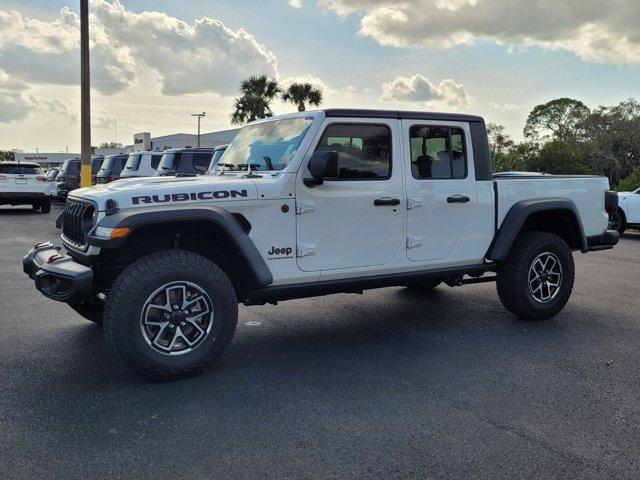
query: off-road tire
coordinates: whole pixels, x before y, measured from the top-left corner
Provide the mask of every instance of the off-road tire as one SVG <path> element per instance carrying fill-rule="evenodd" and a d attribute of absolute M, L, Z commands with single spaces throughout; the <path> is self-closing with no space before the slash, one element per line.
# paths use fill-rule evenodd
<path fill-rule="evenodd" d="M 426 279 L 407 284 L 406 287 L 407 289 L 413 292 L 428 292 L 433 290 L 440 285 L 442 281 L 438 279 Z"/>
<path fill-rule="evenodd" d="M 70 307 L 84 318 L 94 323 L 99 324 L 103 324 L 103 304 L 96 300 L 97 304 L 90 301 L 79 304 L 69 304 Z"/>
<path fill-rule="evenodd" d="M 216 361 L 231 342 L 237 326 L 238 306 L 236 293 L 227 275 L 215 264 L 203 256 L 191 252 L 179 250 L 167 250 L 150 254 L 129 265 L 115 280 L 108 294 L 104 310 L 104 331 L 108 343 L 122 360 L 140 374 L 154 381 L 166 381 L 182 379 L 197 375 Z M 191 351 L 180 355 L 168 355 L 157 352 L 145 341 L 140 326 L 143 307 L 152 293 L 164 285 L 175 281 L 195 283 L 204 290 L 210 298 L 214 313 L 211 330 L 198 346 Z"/>
<path fill-rule="evenodd" d="M 553 234 L 545 232 L 529 231 L 518 236 L 513 245 L 505 261 L 500 263 L 497 274 L 497 289 L 499 297 L 504 307 L 512 313 L 524 319 L 533 320 L 547 320 L 558 314 L 565 306 L 572 292 L 575 275 L 575 267 L 572 253 L 566 242 L 561 238 Z M 562 278 L 558 292 L 555 297 L 545 303 L 536 300 L 529 287 L 529 275 L 532 264 L 538 256 L 546 252 L 550 252 L 558 258 L 562 267 Z"/>
<path fill-rule="evenodd" d="M 619 235 L 622 236 L 626 230 L 626 224 L 624 214 L 619 210 L 618 210 L 610 215 L 609 220 L 609 228 L 612 228 L 618 231 Z"/>
<path fill-rule="evenodd" d="M 51 209 L 51 201 L 49 200 L 44 200 L 40 205 L 40 209 L 42 213 L 50 213 Z"/>

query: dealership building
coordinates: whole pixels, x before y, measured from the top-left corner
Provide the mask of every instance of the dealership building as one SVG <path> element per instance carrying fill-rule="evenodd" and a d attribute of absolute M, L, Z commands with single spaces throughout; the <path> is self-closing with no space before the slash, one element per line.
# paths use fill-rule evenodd
<path fill-rule="evenodd" d="M 107 155 L 137 151 L 146 151 L 150 150 L 161 151 L 169 149 L 193 147 L 198 147 L 198 136 L 194 134 L 179 133 L 156 137 L 152 137 L 150 132 L 134 133 L 134 144 L 119 148 L 97 149 L 95 155 Z M 35 162 L 46 168 L 61 165 L 65 160 L 80 157 L 80 153 L 72 153 L 22 152 L 15 152 L 16 161 Z M 214 147 L 230 143 L 240 129 L 231 129 L 200 134 L 200 147 Z"/>

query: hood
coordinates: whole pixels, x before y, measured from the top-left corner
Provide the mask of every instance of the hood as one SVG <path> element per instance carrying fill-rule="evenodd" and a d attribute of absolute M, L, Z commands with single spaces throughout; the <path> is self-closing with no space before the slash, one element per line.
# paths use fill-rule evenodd
<path fill-rule="evenodd" d="M 106 200 L 110 199 L 115 200 L 119 208 L 140 207 L 158 205 L 210 203 L 257 199 L 257 190 L 255 182 L 251 179 L 240 176 L 223 175 L 223 176 L 175 177 L 137 177 L 117 180 L 108 184 L 99 185 L 75 190 L 69 196 L 86 199 L 96 202 L 99 210 L 104 210 Z"/>

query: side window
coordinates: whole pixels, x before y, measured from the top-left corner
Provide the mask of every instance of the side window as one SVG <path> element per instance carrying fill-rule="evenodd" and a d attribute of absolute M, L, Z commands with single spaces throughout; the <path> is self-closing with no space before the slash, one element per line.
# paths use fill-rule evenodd
<path fill-rule="evenodd" d="M 151 160 L 151 167 L 154 171 L 155 170 L 157 169 L 159 164 L 162 157 L 161 155 L 152 155 Z"/>
<path fill-rule="evenodd" d="M 337 151 L 339 156 L 339 179 L 360 180 L 377 180 L 390 178 L 391 172 L 391 132 L 387 125 L 370 125 L 335 124 L 327 126 L 315 151 Z"/>
<path fill-rule="evenodd" d="M 195 153 L 193 157 L 193 168 L 199 172 L 204 173 L 208 168 L 211 158 L 211 153 Z"/>
<path fill-rule="evenodd" d="M 464 130 L 455 127 L 421 126 L 416 125 L 410 128 L 411 168 L 413 177 L 417 179 L 462 179 L 467 177 L 467 168 Z"/>

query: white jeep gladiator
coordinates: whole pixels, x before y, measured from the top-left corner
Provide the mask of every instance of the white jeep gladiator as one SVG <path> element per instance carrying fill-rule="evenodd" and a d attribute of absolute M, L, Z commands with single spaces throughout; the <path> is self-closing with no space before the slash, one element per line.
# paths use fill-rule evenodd
<path fill-rule="evenodd" d="M 561 312 L 571 294 L 574 280 L 573 253 L 609 249 L 619 241 L 618 232 L 607 230 L 609 214 L 618 210 L 617 197 L 604 177 L 512 174 L 492 175 L 484 119 L 475 116 L 393 111 L 327 110 L 274 117 L 249 124 L 240 131 L 219 161 L 212 175 L 123 180 L 71 192 L 59 221 L 65 253 L 50 242 L 36 244 L 24 258 L 24 269 L 46 297 L 65 302 L 87 319 L 104 324 L 106 338 L 117 354 L 138 372 L 157 380 L 181 378 L 196 374 L 216 360 L 230 342 L 236 328 L 239 302 L 249 305 L 344 292 L 359 293 L 366 289 L 395 286 L 427 290 L 444 283 L 450 286 L 496 281 L 499 298 L 508 311 L 526 319 L 545 320 Z"/>

